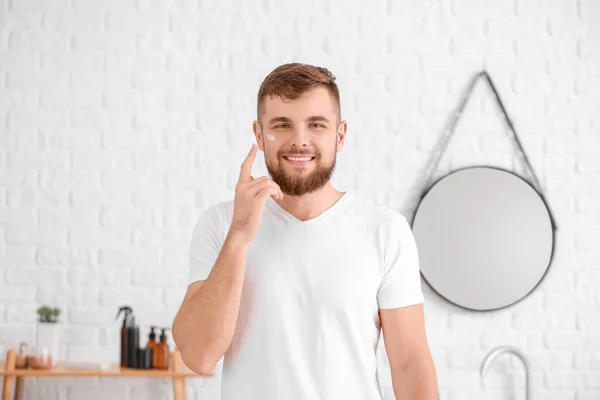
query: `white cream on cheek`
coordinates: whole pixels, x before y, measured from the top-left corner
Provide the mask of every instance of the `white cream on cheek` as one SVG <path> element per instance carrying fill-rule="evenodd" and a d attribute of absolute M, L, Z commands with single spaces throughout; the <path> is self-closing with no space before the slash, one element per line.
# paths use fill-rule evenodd
<path fill-rule="evenodd" d="M 275 141 L 275 137 L 273 135 L 269 134 L 266 135 L 266 136 L 268 140 L 272 142 Z"/>

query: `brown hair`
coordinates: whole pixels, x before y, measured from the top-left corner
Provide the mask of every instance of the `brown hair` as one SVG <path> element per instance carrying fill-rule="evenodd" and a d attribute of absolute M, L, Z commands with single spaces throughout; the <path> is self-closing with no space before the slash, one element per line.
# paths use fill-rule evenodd
<path fill-rule="evenodd" d="M 306 92 L 317 87 L 325 87 L 337 102 L 338 108 L 338 118 L 341 118 L 341 108 L 339 90 L 335 82 L 336 78 L 328 69 L 311 65 L 300 63 L 288 63 L 275 68 L 264 80 L 261 85 L 258 93 L 257 104 L 257 118 L 262 127 L 261 117 L 264 111 L 263 103 L 266 96 L 278 96 L 288 99 L 296 99 Z"/>

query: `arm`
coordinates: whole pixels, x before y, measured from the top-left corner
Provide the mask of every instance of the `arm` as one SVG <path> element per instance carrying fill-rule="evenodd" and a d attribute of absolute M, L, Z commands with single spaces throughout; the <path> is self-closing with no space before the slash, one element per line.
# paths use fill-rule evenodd
<path fill-rule="evenodd" d="M 196 224 L 190 250 L 191 270 L 190 280 L 194 282 L 190 285 L 172 326 L 173 339 L 180 350 L 183 362 L 192 370 L 201 374 L 209 373 L 229 348 L 234 335 L 245 274 L 248 247 L 257 231 L 263 212 L 265 202 L 268 196 L 283 196 L 279 186 L 267 177 L 255 179 L 249 174 L 256 155 L 257 147 L 253 145 L 246 159 L 241 166 L 240 175 L 236 188 L 232 221 L 226 239 L 220 238 L 216 225 L 214 212 L 206 212 Z"/>
<path fill-rule="evenodd" d="M 248 244 L 242 239 L 234 234 L 230 234 L 224 244 L 221 252 L 211 272 L 206 280 L 192 283 L 189 287 L 181 306 L 174 320 L 172 330 L 173 338 L 181 352 L 182 359 L 189 368 L 200 374 L 209 373 L 227 350 L 233 337 L 238 313 L 245 270 Z"/>
<path fill-rule="evenodd" d="M 393 390 L 397 399 L 404 400 L 439 400 L 439 396 L 434 365 L 430 352 L 426 336 L 424 318 L 423 303 L 410 306 L 391 309 L 383 309 L 379 311 L 386 351 L 390 363 L 392 378 Z"/>

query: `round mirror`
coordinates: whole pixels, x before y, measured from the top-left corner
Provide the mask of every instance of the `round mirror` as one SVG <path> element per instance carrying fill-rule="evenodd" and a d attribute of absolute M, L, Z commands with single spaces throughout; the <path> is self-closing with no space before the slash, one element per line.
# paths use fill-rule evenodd
<path fill-rule="evenodd" d="M 521 300 L 537 286 L 544 276 L 551 262 L 554 246 L 554 230 L 549 209 L 541 196 L 529 183 L 513 173 L 498 168 L 486 167 L 470 167 L 453 172 L 436 182 L 423 197 L 414 216 L 412 227 L 419 252 L 421 273 L 433 290 L 452 303 L 465 308 L 481 311 L 503 308 Z"/>

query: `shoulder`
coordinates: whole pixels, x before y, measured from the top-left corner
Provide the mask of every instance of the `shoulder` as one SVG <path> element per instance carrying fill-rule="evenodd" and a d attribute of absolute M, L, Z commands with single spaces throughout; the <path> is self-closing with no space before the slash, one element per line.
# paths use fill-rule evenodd
<path fill-rule="evenodd" d="M 201 214 L 201 216 L 210 217 L 221 217 L 233 210 L 233 200 L 229 200 L 227 201 L 223 201 L 215 203 L 206 208 Z"/>
<path fill-rule="evenodd" d="M 230 219 L 233 214 L 233 210 L 234 202 L 232 199 L 227 201 L 222 201 L 212 205 L 207 211 L 218 215 L 226 221 Z"/>
<path fill-rule="evenodd" d="M 230 225 L 233 214 L 233 199 L 228 201 L 221 201 L 210 206 L 200 213 L 200 214 L 195 225 L 196 230 L 203 228 L 211 228 L 220 231 L 227 230 L 229 225 Z"/>
<path fill-rule="evenodd" d="M 359 218 L 369 222 L 380 228 L 389 229 L 395 226 L 408 226 L 408 222 L 405 216 L 401 213 L 382 203 L 372 201 L 353 195 L 352 197 L 351 208 L 349 211 Z"/>

